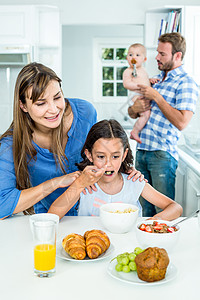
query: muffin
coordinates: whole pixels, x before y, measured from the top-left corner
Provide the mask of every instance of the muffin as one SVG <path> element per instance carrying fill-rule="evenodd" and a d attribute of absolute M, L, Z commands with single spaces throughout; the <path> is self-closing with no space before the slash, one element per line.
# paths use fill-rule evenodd
<path fill-rule="evenodd" d="M 164 279 L 169 262 L 169 258 L 167 253 L 165 249 L 156 247 L 149 247 L 144 251 L 136 256 L 135 261 L 137 268 L 137 273 L 139 278 L 144 281 L 151 282 L 158 281 Z"/>

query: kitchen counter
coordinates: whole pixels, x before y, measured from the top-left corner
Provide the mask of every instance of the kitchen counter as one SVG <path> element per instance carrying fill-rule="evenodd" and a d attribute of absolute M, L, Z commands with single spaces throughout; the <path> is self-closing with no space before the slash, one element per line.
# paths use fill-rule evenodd
<path fill-rule="evenodd" d="M 182 145 L 178 147 L 179 158 L 185 162 L 188 166 L 189 167 L 199 176 L 200 176 L 200 154 L 198 154 L 194 152 L 189 148 L 186 145 Z"/>
<path fill-rule="evenodd" d="M 116 300 L 129 299 L 143 299 L 154 300 L 160 297 L 164 300 L 175 299 L 187 300 L 190 299 L 199 299 L 199 278 L 200 262 L 199 258 L 200 248 L 200 231 L 197 217 L 189 219 L 189 220 L 180 224 L 182 232 L 180 238 L 175 247 L 173 252 L 169 254 L 170 260 L 177 269 L 177 276 L 172 280 L 164 283 L 156 284 L 134 284 L 120 281 L 110 276 L 107 271 L 110 260 L 118 254 L 128 251 L 133 251 L 136 246 L 140 246 L 136 240 L 135 229 L 125 234 L 112 234 L 106 231 L 101 224 L 99 217 L 64 217 L 59 224 L 58 235 L 57 241 L 61 241 L 63 237 L 72 232 L 83 234 L 86 230 L 95 228 L 105 230 L 109 236 L 112 243 L 115 249 L 112 256 L 98 261 L 85 262 L 69 261 L 59 258 L 57 258 L 55 275 L 50 278 L 39 278 L 33 275 L 33 250 L 32 237 L 29 225 L 29 216 L 21 216 L 17 215 L 10 218 L 0 221 L 0 262 L 1 270 L 0 274 L 1 290 L 1 298 L 5 300 L 46 299 L 50 300 L 61 299 L 71 299 L 78 300 L 82 299 L 93 300 L 112 299 Z"/>

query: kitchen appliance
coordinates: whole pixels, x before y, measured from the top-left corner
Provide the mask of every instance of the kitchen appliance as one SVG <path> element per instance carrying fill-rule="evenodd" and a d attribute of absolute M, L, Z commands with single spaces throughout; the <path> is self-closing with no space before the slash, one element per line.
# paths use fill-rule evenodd
<path fill-rule="evenodd" d="M 29 63 L 30 63 L 32 56 L 32 47 L 29 45 L 0 45 L 0 67 L 9 66 L 23 66 Z"/>
<path fill-rule="evenodd" d="M 31 62 L 33 58 L 33 47 L 30 45 L 14 45 L 8 44 L 10 45 L 0 45 L 0 134 L 6 131 L 10 125 L 12 120 L 13 110 L 14 89 L 17 76 L 22 68 L 27 64 Z"/>

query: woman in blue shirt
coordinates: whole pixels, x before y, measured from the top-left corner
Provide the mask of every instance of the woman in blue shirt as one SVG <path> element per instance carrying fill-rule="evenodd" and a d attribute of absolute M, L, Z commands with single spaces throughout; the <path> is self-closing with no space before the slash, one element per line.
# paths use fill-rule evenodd
<path fill-rule="evenodd" d="M 41 64 L 35 63 L 31 63 L 24 67 L 19 74 L 16 83 L 14 97 L 14 119 L 9 129 L 1 136 L 0 141 L 1 145 L 0 150 L 0 219 L 28 209 L 33 206 L 36 213 L 43 212 L 47 212 L 50 206 L 55 199 L 65 191 L 66 187 L 70 185 L 78 176 L 77 167 L 74 165 L 81 160 L 81 150 L 86 138 L 87 134 L 91 127 L 96 121 L 97 115 L 95 110 L 91 103 L 80 99 L 64 99 L 63 93 L 61 87 L 61 79 L 50 69 Z M 77 215 L 76 204 L 68 212 L 69 215 Z M 62 175 L 67 173 L 71 174 Z"/>

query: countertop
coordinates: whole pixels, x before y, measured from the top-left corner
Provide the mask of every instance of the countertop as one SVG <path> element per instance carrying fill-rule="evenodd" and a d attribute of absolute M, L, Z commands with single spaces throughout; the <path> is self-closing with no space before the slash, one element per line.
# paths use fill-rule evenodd
<path fill-rule="evenodd" d="M 188 166 L 189 167 L 199 176 L 200 176 L 200 155 L 199 155 L 191 150 L 188 146 L 184 145 L 182 145 L 178 147 L 179 158 L 183 160 Z"/>
<path fill-rule="evenodd" d="M 82 234 L 89 229 L 102 229 L 108 234 L 115 249 L 112 256 L 98 261 L 85 262 L 69 261 L 59 258 L 57 258 L 55 275 L 51 278 L 39 278 L 33 275 L 33 250 L 32 237 L 29 225 L 29 216 L 16 216 L 0 221 L 0 263 L 1 269 L 0 276 L 1 290 L 0 294 L 2 299 L 7 300 L 15 299 L 16 300 L 65 299 L 82 300 L 102 300 L 142 299 L 154 300 L 160 298 L 163 300 L 176 299 L 186 300 L 191 299 L 199 299 L 199 279 L 200 261 L 199 257 L 200 249 L 200 231 L 197 218 L 192 218 L 187 221 L 180 224 L 181 232 L 180 238 L 175 247 L 173 252 L 169 255 L 171 263 L 173 263 L 177 270 L 177 276 L 172 280 L 158 285 L 150 284 L 146 284 L 142 285 L 119 281 L 108 274 L 107 270 L 110 260 L 118 254 L 128 251 L 133 251 L 135 247 L 140 246 L 136 239 L 134 227 L 129 233 L 123 234 L 112 234 L 106 231 L 101 224 L 99 217 L 64 217 L 59 224 L 58 235 L 57 241 L 61 241 L 62 238 L 68 234 L 74 232 Z"/>

